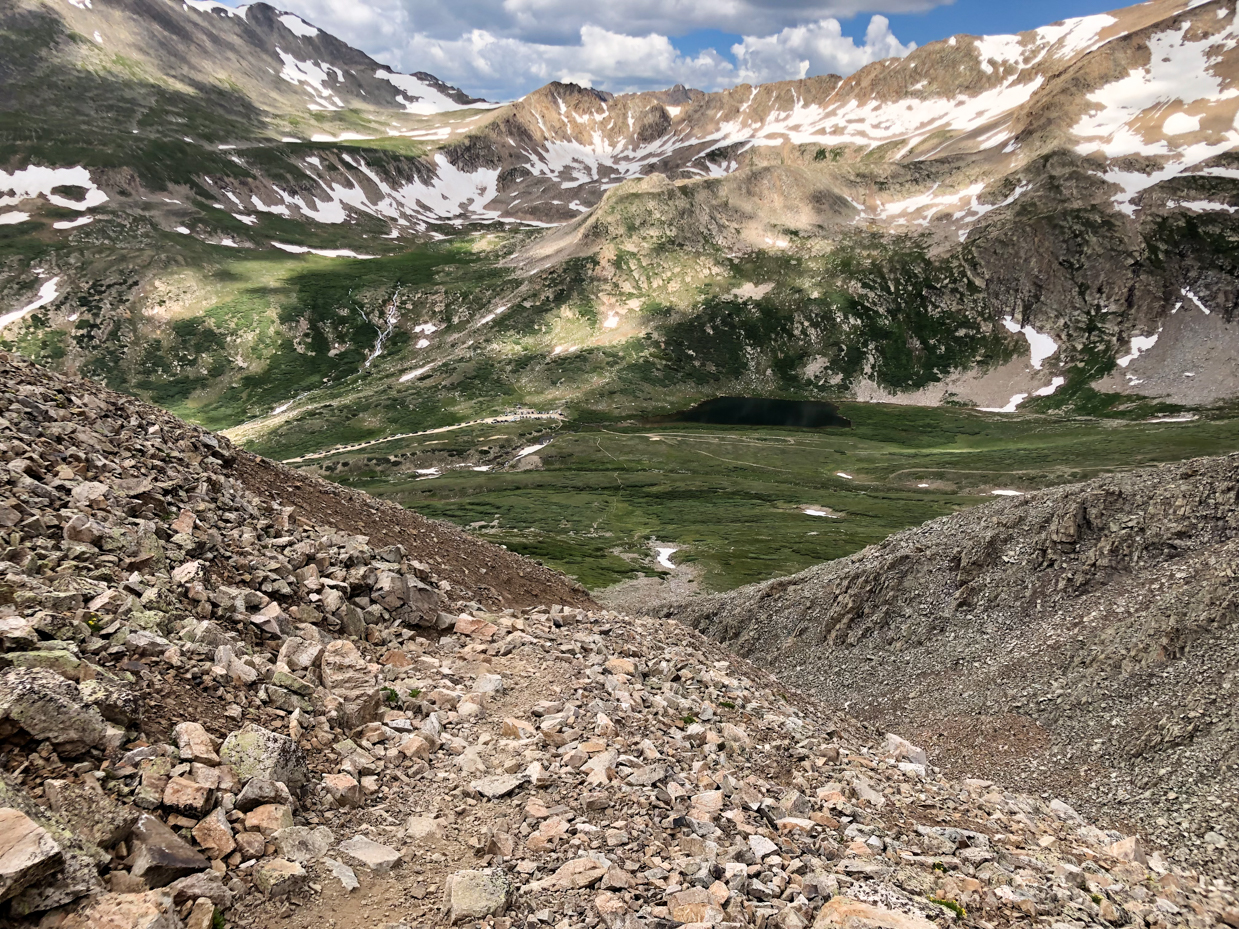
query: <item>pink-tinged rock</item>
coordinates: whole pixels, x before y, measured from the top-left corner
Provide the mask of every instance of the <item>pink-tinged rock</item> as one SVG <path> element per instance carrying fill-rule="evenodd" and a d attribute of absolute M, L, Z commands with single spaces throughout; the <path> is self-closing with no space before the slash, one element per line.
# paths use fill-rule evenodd
<path fill-rule="evenodd" d="M 536 731 L 532 724 L 515 718 L 508 718 L 503 721 L 501 733 L 504 738 L 508 738 L 524 740 L 536 738 Z"/>
<path fill-rule="evenodd" d="M 216 748 L 216 742 L 201 724 L 194 722 L 182 722 L 174 728 L 173 733 L 176 738 L 181 759 L 187 761 L 213 766 L 218 765 L 220 761 Z"/>
<path fill-rule="evenodd" d="M 624 924 L 628 912 L 628 907 L 622 896 L 604 890 L 595 899 L 594 904 L 599 916 L 604 924 L 609 929 L 616 929 Z"/>
<path fill-rule="evenodd" d="M 354 807 L 360 805 L 362 799 L 361 788 L 357 781 L 349 775 L 343 774 L 330 774 L 323 777 L 323 785 L 328 795 L 340 808 Z"/>
<path fill-rule="evenodd" d="M 700 887 L 692 887 L 670 896 L 668 904 L 672 918 L 682 923 L 705 923 L 714 924 L 724 921 L 725 915 L 708 889 Z"/>
<path fill-rule="evenodd" d="M 177 518 L 169 524 L 174 533 L 179 534 L 191 534 L 196 522 L 196 515 L 190 510 L 183 508 Z"/>
<path fill-rule="evenodd" d="M 592 886 L 600 881 L 607 872 L 607 866 L 601 861 L 590 858 L 579 858 L 568 862 L 562 866 L 549 878 L 529 885 L 529 890 L 564 890 L 581 889 Z"/>
<path fill-rule="evenodd" d="M 397 750 L 406 757 L 427 760 L 430 755 L 430 747 L 428 742 L 420 736 L 416 735 L 411 735 L 400 743 Z"/>
<path fill-rule="evenodd" d="M 481 619 L 463 616 L 458 618 L 454 626 L 454 633 L 465 635 L 483 641 L 489 642 L 498 631 L 498 627 L 493 624 Z"/>
<path fill-rule="evenodd" d="M 203 566 L 201 561 L 194 560 L 184 563 L 173 570 L 171 574 L 173 580 L 179 584 L 187 585 L 198 579 L 202 573 Z"/>
<path fill-rule="evenodd" d="M 233 830 L 222 809 L 217 808 L 200 821 L 192 830 L 193 837 L 211 859 L 220 859 L 230 854 L 237 848 Z"/>
<path fill-rule="evenodd" d="M 62 850 L 49 833 L 19 810 L 4 807 L 0 812 L 0 901 L 8 900 L 28 887 L 38 884 L 60 868 L 64 860 Z"/>
<path fill-rule="evenodd" d="M 1133 836 L 1124 839 L 1109 846 L 1108 850 L 1111 855 L 1117 858 L 1147 867 L 1148 861 L 1146 854 L 1138 838 Z"/>
<path fill-rule="evenodd" d="M 264 855 L 266 846 L 266 839 L 259 833 L 242 832 L 235 835 L 236 849 L 244 862 L 260 858 Z"/>
<path fill-rule="evenodd" d="M 922 916 L 888 910 L 845 896 L 835 896 L 824 905 L 813 924 L 813 929 L 935 929 L 935 924 Z"/>
<path fill-rule="evenodd" d="M 84 910 L 66 917 L 60 924 L 60 929 L 181 929 L 182 924 L 176 913 L 172 895 L 162 890 L 154 890 L 143 893 L 109 893 L 98 897 Z"/>
<path fill-rule="evenodd" d="M 188 816 L 200 817 L 210 808 L 214 791 L 189 778 L 178 776 L 169 780 L 163 796 L 163 806 Z"/>
<path fill-rule="evenodd" d="M 265 837 L 271 837 L 282 829 L 293 826 L 293 818 L 290 808 L 283 804 L 265 804 L 256 808 L 245 816 L 246 832 L 259 832 Z"/>

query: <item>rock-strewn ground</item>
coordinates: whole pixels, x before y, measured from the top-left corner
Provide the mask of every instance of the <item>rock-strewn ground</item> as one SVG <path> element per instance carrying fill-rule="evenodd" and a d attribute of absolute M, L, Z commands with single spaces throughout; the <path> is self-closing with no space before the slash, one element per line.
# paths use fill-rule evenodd
<path fill-rule="evenodd" d="M 1223 876 L 1239 872 L 1239 633 L 1235 571 L 1239 544 L 1239 455 L 1141 470 L 1001 502 L 925 524 L 852 556 L 783 579 L 659 610 L 706 632 L 778 674 L 781 679 L 874 724 L 894 727 L 926 747 L 933 761 L 959 775 L 995 777 L 1027 791 L 1049 791 L 1116 828 L 1137 829 L 1178 860 Z"/>
<path fill-rule="evenodd" d="M 989 779 L 949 780 L 915 745 L 812 702 L 681 625 L 602 611 L 537 566 L 353 495 L 289 476 L 151 408 L 0 356 L 0 516 L 7 546 L 0 554 L 0 921 L 49 929 L 206 929 L 213 925 L 355 928 L 381 926 L 593 927 L 768 926 L 780 929 L 930 929 L 934 926 L 1239 926 L 1234 886 L 1169 862 L 1138 838 L 1091 826 L 1059 798 L 1018 795 Z M 582 604 L 521 602 L 537 593 Z"/>

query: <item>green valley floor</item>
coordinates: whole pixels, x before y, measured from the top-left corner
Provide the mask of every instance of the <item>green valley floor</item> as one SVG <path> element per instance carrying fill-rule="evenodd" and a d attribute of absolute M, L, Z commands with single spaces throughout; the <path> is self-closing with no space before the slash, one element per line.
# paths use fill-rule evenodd
<path fill-rule="evenodd" d="M 667 423 L 585 423 L 555 420 L 481 424 L 394 441 L 304 463 L 300 467 L 455 523 L 574 576 L 593 591 L 642 576 L 690 572 L 704 589 L 720 590 L 791 573 L 820 562 L 849 555 L 897 531 L 1008 494 L 1084 480 L 1106 472 L 1239 450 L 1239 410 L 1183 415 L 1160 420 L 988 414 L 963 409 L 844 403 L 840 408 L 853 427 L 816 430 Z"/>

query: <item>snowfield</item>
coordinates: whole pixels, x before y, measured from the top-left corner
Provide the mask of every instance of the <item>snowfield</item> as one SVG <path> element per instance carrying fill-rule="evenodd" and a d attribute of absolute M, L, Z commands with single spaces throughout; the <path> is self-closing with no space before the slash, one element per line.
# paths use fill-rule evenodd
<path fill-rule="evenodd" d="M 20 204 L 24 200 L 42 198 L 54 205 L 73 210 L 84 211 L 101 205 L 109 199 L 108 195 L 95 184 L 88 170 L 84 167 L 54 168 L 32 165 L 9 174 L 0 169 L 0 207 Z M 54 192 L 63 187 L 77 187 L 86 190 L 82 200 L 75 200 Z"/>
<path fill-rule="evenodd" d="M 42 285 L 35 301 L 20 309 L 9 312 L 0 316 L 0 330 L 19 320 L 35 310 L 51 303 L 60 296 L 58 289 L 60 277 L 55 277 Z"/>

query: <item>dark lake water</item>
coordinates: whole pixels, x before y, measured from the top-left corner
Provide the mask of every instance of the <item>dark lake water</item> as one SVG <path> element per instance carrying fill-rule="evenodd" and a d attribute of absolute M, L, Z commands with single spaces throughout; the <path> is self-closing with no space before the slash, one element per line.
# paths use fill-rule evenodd
<path fill-rule="evenodd" d="M 744 425 L 804 428 L 851 427 L 851 421 L 840 415 L 835 405 L 820 401 L 796 401 L 776 399 L 736 397 L 720 397 L 703 403 L 670 417 L 671 421 L 727 425 Z"/>

